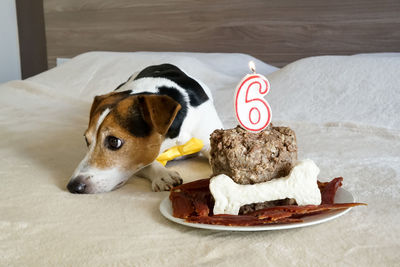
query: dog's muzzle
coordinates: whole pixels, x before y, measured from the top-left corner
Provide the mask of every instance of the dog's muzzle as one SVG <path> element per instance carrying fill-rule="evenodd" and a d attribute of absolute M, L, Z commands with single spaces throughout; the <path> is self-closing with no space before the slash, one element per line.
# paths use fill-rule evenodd
<path fill-rule="evenodd" d="M 67 188 L 71 193 L 83 194 L 87 192 L 84 191 L 87 190 L 87 185 L 85 182 L 85 177 L 81 176 L 77 176 L 68 183 Z"/>

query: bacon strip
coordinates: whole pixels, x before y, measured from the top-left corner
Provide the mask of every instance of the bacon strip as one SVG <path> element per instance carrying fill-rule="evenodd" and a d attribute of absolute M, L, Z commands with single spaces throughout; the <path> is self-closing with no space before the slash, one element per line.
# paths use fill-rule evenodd
<path fill-rule="evenodd" d="M 212 196 L 209 190 L 209 183 L 210 179 L 202 179 L 196 181 L 180 185 L 172 189 L 169 197 L 171 201 L 173 210 L 173 216 L 179 218 L 187 218 L 192 215 L 203 216 L 208 216 L 210 212 L 210 206 L 212 210 L 213 205 L 212 200 Z"/>
<path fill-rule="evenodd" d="M 338 189 L 338 188 L 342 186 L 343 177 L 336 177 L 338 178 L 334 178 L 332 181 L 323 183 L 318 181 L 318 185 L 321 192 L 321 196 L 322 200 L 321 204 L 333 204 L 335 195 Z"/>
<path fill-rule="evenodd" d="M 184 193 L 180 194 L 171 192 L 169 197 L 171 201 L 173 213 L 173 216 L 179 218 L 186 218 L 191 215 L 194 214 L 194 210 L 193 203 L 192 199 L 187 197 Z"/>
<path fill-rule="evenodd" d="M 186 219 L 187 222 L 194 223 L 198 223 L 218 225 L 233 226 L 253 226 L 271 224 L 279 224 L 288 223 L 301 222 L 302 220 L 294 218 L 287 218 L 287 217 L 275 220 L 265 219 L 258 219 L 257 217 L 244 215 L 215 215 L 211 216 L 192 216 Z"/>
<path fill-rule="evenodd" d="M 210 191 L 208 189 L 210 181 L 210 178 L 204 178 L 206 179 L 202 179 L 180 185 L 173 188 L 171 192 L 178 192 L 182 191 L 186 192 L 204 190 L 206 190 Z"/>
<path fill-rule="evenodd" d="M 209 183 L 210 179 L 203 179 L 181 185 L 176 187 L 171 190 L 170 197 L 172 204 L 174 217 L 185 219 L 187 222 L 219 225 L 236 226 L 251 226 L 271 224 L 282 224 L 286 223 L 303 222 L 300 218 L 333 210 L 343 209 L 366 204 L 360 203 L 338 203 L 334 204 L 334 198 L 338 188 L 342 185 L 343 177 L 338 177 L 329 182 L 317 182 L 321 193 L 322 202 L 321 205 L 313 205 L 299 206 L 295 205 L 277 206 L 255 211 L 245 215 L 212 215 L 212 211 L 214 204 L 212 196 L 209 190 Z"/>
<path fill-rule="evenodd" d="M 311 205 L 299 206 L 293 205 L 272 207 L 260 210 L 258 210 L 248 214 L 247 215 L 256 217 L 260 219 L 268 218 L 272 215 L 278 211 L 286 212 L 290 214 L 292 218 L 297 218 L 326 211 L 344 209 L 356 206 L 363 205 L 367 205 L 363 203 L 338 203 L 336 204 L 331 204 Z"/>
<path fill-rule="evenodd" d="M 222 214 L 224 215 L 201 216 L 191 216 L 185 219 L 187 222 L 194 223 L 199 223 L 216 225 L 235 226 L 253 226 L 271 224 L 281 224 L 299 222 L 303 222 L 300 218 L 308 215 L 312 215 L 331 210 L 343 209 L 360 205 L 366 205 L 362 203 L 342 203 L 338 204 L 313 205 L 301 206 L 280 206 L 257 211 L 246 215 L 230 215 Z"/>

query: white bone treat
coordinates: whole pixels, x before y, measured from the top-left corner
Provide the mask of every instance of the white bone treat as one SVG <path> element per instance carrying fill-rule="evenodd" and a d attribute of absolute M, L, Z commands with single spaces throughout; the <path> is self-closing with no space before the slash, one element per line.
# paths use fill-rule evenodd
<path fill-rule="evenodd" d="M 261 183 L 250 185 L 244 185 L 236 184 L 231 178 L 224 174 L 218 175 L 212 178 L 209 185 L 210 191 L 214 198 L 215 202 L 213 214 L 225 214 L 238 215 L 240 207 L 247 204 L 257 203 L 288 198 L 294 198 L 298 205 L 317 205 L 321 204 L 321 195 L 317 183 L 317 177 L 320 170 L 312 160 L 308 160 L 299 161 L 290 172 L 288 176 Z"/>

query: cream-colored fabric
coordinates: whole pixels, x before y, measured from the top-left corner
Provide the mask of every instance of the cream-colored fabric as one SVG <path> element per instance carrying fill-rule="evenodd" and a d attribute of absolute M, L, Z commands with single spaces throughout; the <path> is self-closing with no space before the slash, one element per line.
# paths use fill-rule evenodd
<path fill-rule="evenodd" d="M 83 134 L 88 121 L 88 113 L 92 96 L 110 91 L 136 71 L 149 64 L 170 62 L 183 68 L 194 77 L 199 78 L 211 88 L 218 111 L 227 128 L 235 125 L 232 100 L 235 86 L 248 71 L 247 63 L 252 57 L 239 54 L 143 53 L 95 53 L 82 55 L 58 67 L 27 80 L 10 82 L 0 85 L 0 266 L 101 266 L 105 265 L 142 266 L 179 266 L 198 265 L 241 266 L 338 265 L 369 266 L 398 265 L 400 258 L 400 218 L 398 205 L 400 198 L 400 58 L 375 56 L 321 57 L 303 59 L 269 75 L 272 88 L 266 99 L 271 105 L 275 124 L 288 125 L 296 131 L 299 148 L 299 158 L 312 158 L 321 169 L 320 180 L 343 176 L 345 188 L 353 193 L 357 201 L 369 203 L 367 207 L 358 207 L 338 219 L 311 227 L 278 231 L 252 232 L 223 232 L 195 229 L 175 224 L 163 218 L 159 211 L 159 203 L 169 194 L 151 192 L 150 181 L 134 177 L 122 188 L 110 193 L 93 195 L 72 195 L 64 188 L 74 169 L 85 153 Z M 211 173 L 205 159 L 197 158 L 168 163 L 168 167 L 180 171 L 185 181 L 206 177 Z M 258 72 L 265 75 L 277 69 L 256 61 Z"/>

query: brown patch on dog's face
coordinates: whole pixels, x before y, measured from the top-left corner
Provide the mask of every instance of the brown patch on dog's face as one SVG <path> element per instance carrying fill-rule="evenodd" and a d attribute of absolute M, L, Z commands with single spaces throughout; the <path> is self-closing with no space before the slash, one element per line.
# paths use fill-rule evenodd
<path fill-rule="evenodd" d="M 101 114 L 108 108 L 112 109 L 121 100 L 130 96 L 130 91 L 123 92 L 112 92 L 104 95 L 96 96 L 95 97 L 91 107 L 90 114 L 90 118 L 88 128 L 84 134 L 85 138 L 87 141 L 88 145 L 92 143 L 95 134 L 97 123 Z"/>
<path fill-rule="evenodd" d="M 108 169 L 116 167 L 124 171 L 133 172 L 151 163 L 158 155 L 164 136 L 180 108 L 180 105 L 168 97 L 155 95 L 137 95 L 123 96 L 112 94 L 98 103 L 95 101 L 92 107 L 95 111 L 91 112 L 93 116 L 90 121 L 88 130 L 86 131 L 85 136 L 90 144 L 95 139 L 96 141 L 95 146 L 88 161 L 89 165 L 98 169 Z M 107 108 L 112 108 L 111 112 L 108 114 L 97 130 L 97 122 L 102 112 Z M 110 137 L 115 143 L 115 137 L 122 145 L 117 149 L 110 147 Z"/>
<path fill-rule="evenodd" d="M 111 112 L 104 121 L 98 131 L 96 139 L 96 144 L 88 164 L 99 169 L 108 169 L 116 167 L 125 171 L 131 172 L 149 164 L 157 157 L 163 139 L 161 135 L 153 131 L 148 136 L 137 138 L 130 133 L 117 122 L 114 112 Z M 109 147 L 108 141 L 109 137 L 116 138 L 122 142 L 121 148 L 114 150 Z"/>

